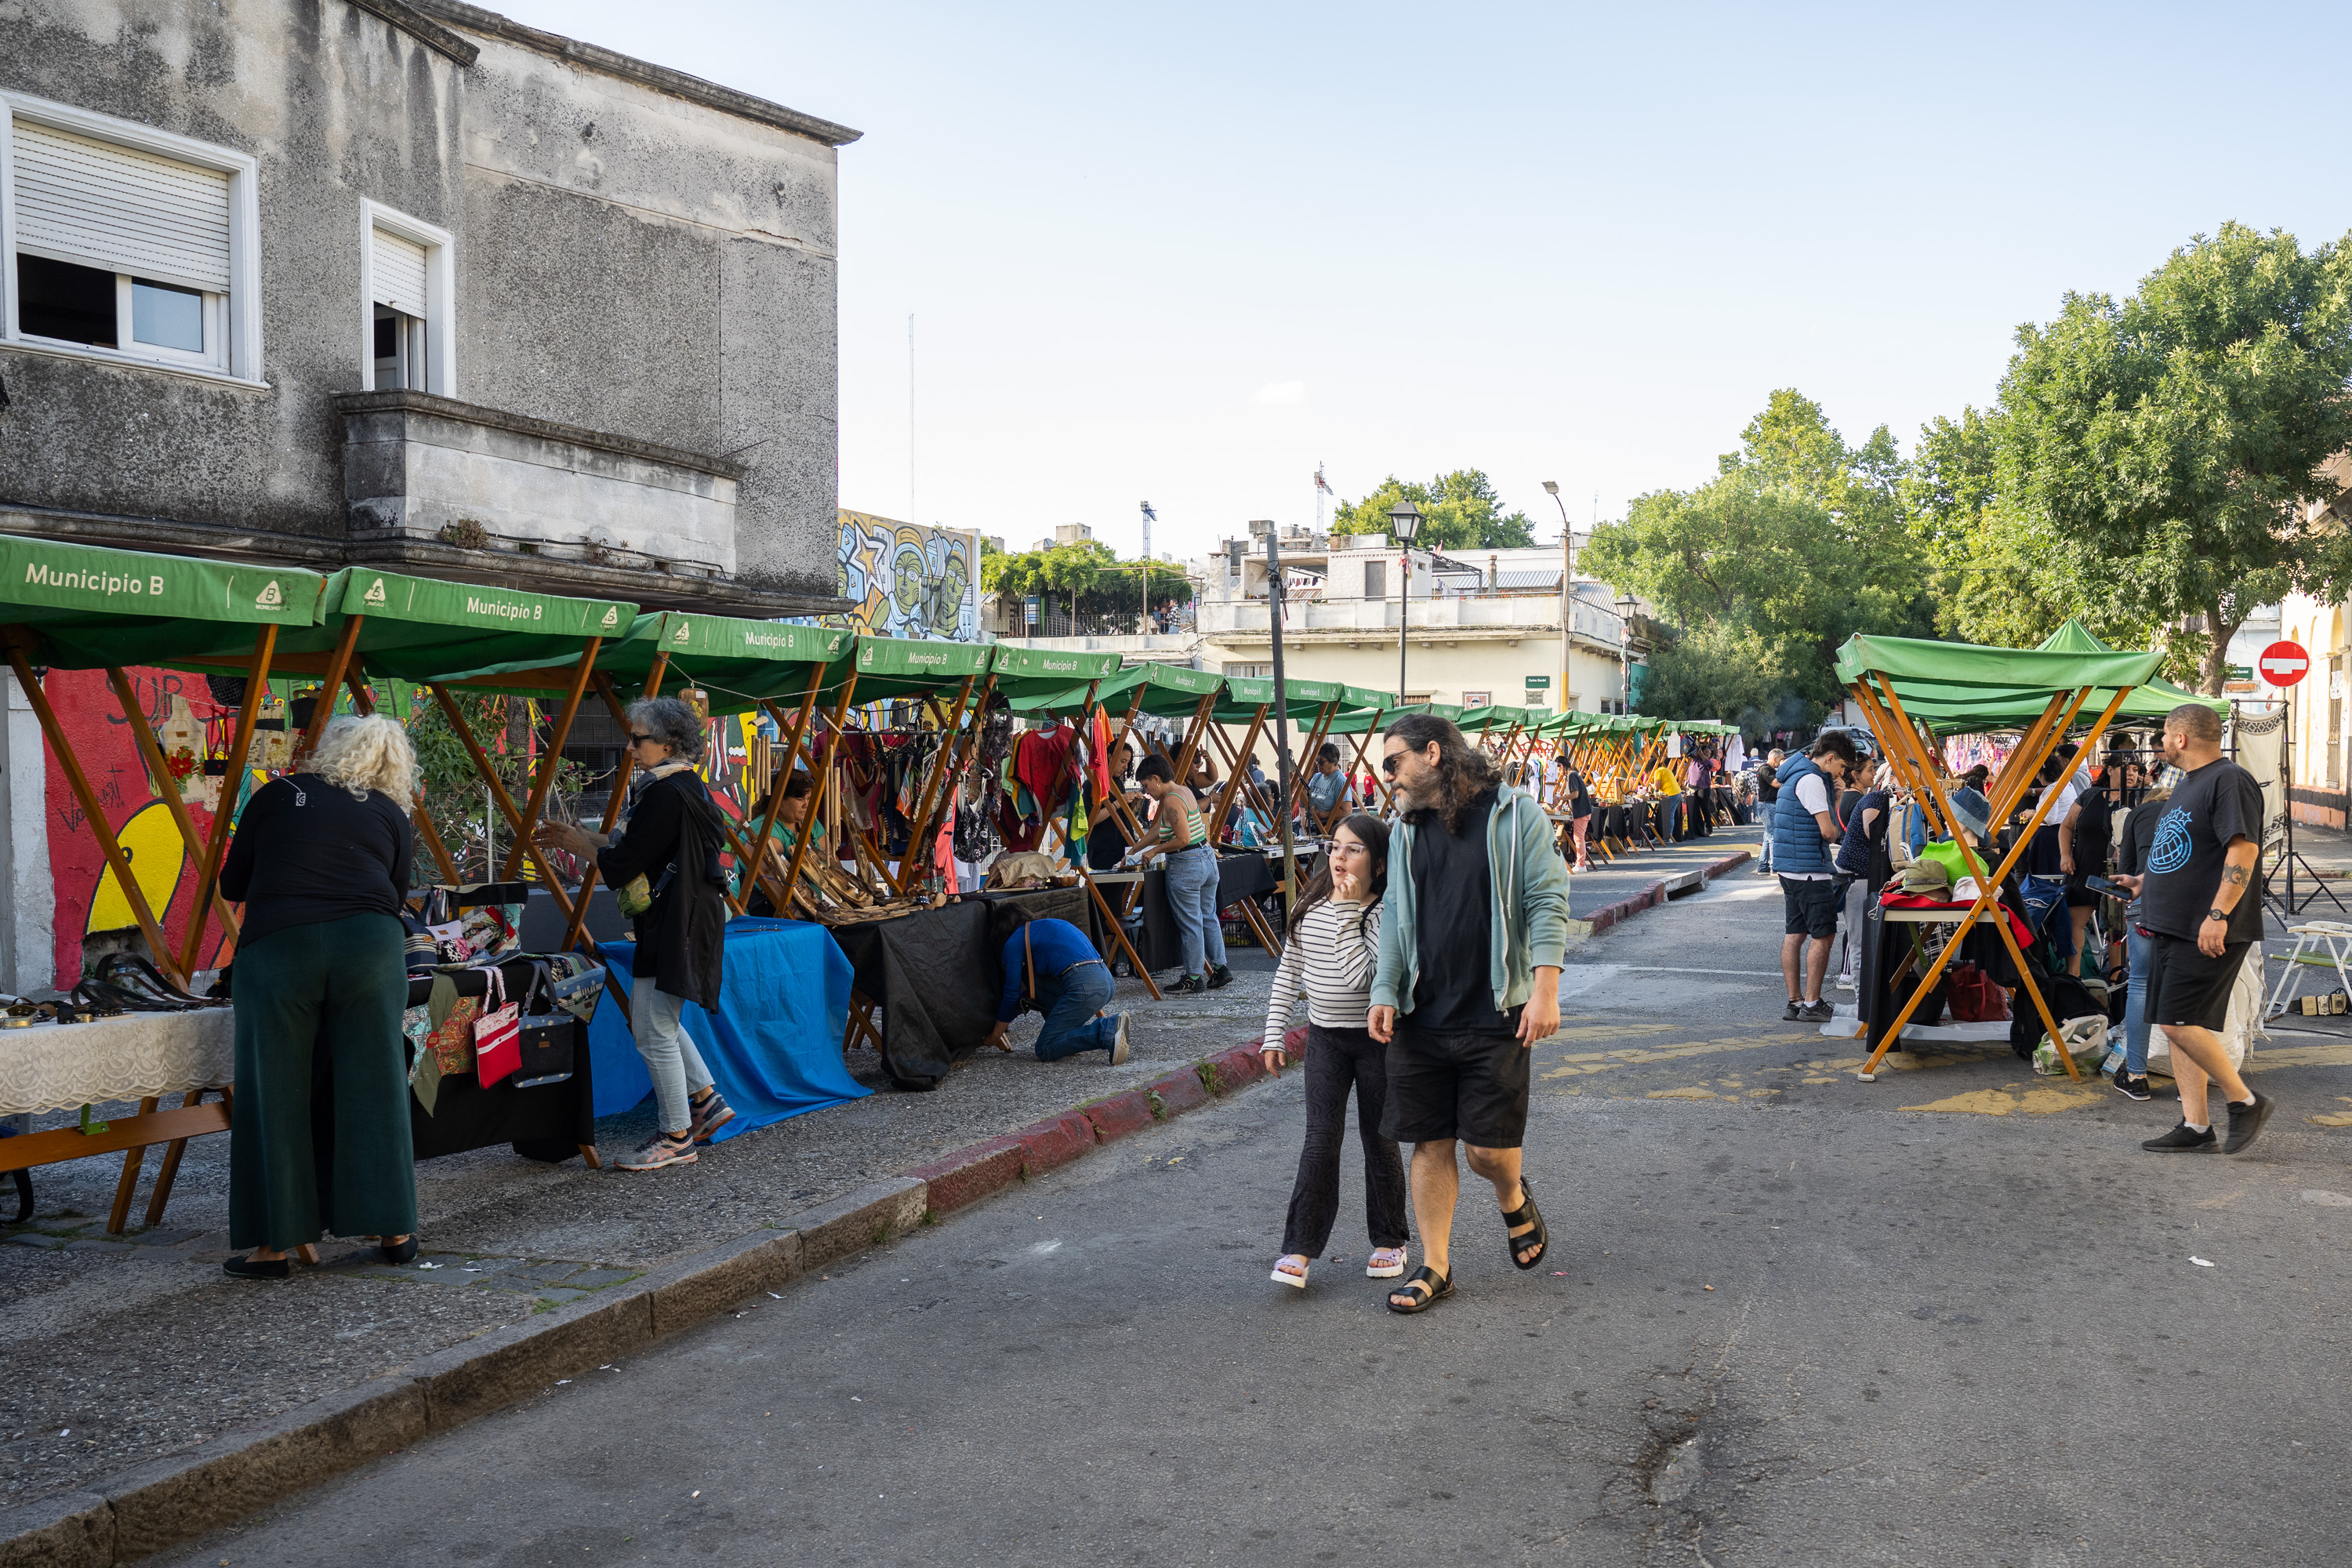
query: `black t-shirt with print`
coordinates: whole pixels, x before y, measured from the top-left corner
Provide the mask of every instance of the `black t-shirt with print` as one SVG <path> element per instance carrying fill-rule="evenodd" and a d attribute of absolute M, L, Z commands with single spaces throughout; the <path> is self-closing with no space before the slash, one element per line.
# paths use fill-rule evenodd
<path fill-rule="evenodd" d="M 2175 788 L 2147 846 L 2140 922 L 2153 932 L 2194 940 L 2221 889 L 2227 847 L 2238 836 L 2261 843 L 2263 812 L 2261 787 L 2246 770 L 2223 758 L 2188 773 Z M 2262 879 L 2258 859 L 2251 880 L 2230 914 L 2226 940 L 2233 943 L 2258 940 L 2262 933 Z"/>

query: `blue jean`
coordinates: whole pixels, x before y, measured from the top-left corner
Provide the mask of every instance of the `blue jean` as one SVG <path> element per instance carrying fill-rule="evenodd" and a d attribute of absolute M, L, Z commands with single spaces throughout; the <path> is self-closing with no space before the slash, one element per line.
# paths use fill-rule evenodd
<path fill-rule="evenodd" d="M 1118 1016 L 1097 1018 L 1094 1016 L 1112 1000 L 1115 986 L 1107 966 L 1099 962 L 1079 963 L 1058 975 L 1039 979 L 1040 1002 L 1045 1004 L 1044 1026 L 1034 1048 L 1040 1061 L 1052 1061 L 1088 1049 L 1109 1050 L 1114 1047 Z"/>
<path fill-rule="evenodd" d="M 2152 940 L 2141 933 L 2136 921 L 2126 920 L 2128 968 L 2128 980 L 2125 1022 L 2126 1072 L 2136 1078 L 2146 1074 L 2150 1026 L 2147 1017 L 2147 989 L 2152 948 Z"/>
<path fill-rule="evenodd" d="M 691 1037 L 685 1032 L 680 1016 L 686 1000 L 657 989 L 651 975 L 635 977 L 630 990 L 630 1024 L 637 1048 L 646 1065 L 657 1102 L 660 1130 L 676 1134 L 688 1130 L 694 1121 L 688 1096 L 712 1087 L 712 1079 Z"/>
<path fill-rule="evenodd" d="M 1203 958 L 1220 969 L 1225 965 L 1226 958 L 1218 904 L 1219 869 L 1214 853 L 1198 846 L 1166 857 L 1166 892 L 1178 926 L 1183 969 L 1188 975 L 1202 973 Z"/>

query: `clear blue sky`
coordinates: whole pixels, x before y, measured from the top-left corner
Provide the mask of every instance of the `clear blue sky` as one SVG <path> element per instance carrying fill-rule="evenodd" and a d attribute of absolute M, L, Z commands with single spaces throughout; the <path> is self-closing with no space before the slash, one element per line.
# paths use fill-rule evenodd
<path fill-rule="evenodd" d="M 1071 521 L 1131 552 L 1139 499 L 1160 510 L 1154 547 L 1194 554 L 1254 517 L 1310 521 L 1316 462 L 1351 500 L 1386 476 L 1477 466 L 1558 537 L 1541 479 L 1559 479 L 1580 527 L 1645 490 L 1702 481 L 1772 388 L 1793 385 L 1820 401 L 1852 441 L 1887 423 L 1908 451 L 1923 419 L 1990 398 L 2019 322 L 2050 318 L 2066 289 L 2127 291 L 2174 247 L 2231 217 L 2316 244 L 2352 230 L 2352 193 L 2323 66 L 2346 56 L 2352 10 L 2273 6 L 1097 6 L 533 0 L 503 7 L 520 19 L 718 80 L 864 131 L 840 155 L 841 502 L 897 518 L 908 515 L 908 313 L 917 316 L 916 507 L 919 521 L 1000 534 L 1016 550 Z"/>

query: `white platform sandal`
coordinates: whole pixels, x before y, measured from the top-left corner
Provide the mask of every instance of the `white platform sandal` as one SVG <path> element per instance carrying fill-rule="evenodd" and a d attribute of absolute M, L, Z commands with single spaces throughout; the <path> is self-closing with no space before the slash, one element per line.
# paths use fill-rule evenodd
<path fill-rule="evenodd" d="M 1272 1280 L 1303 1290 L 1307 1284 L 1309 1260 L 1296 1255 L 1285 1255 L 1277 1262 L 1270 1277 Z M 1290 1266 L 1296 1263 L 1295 1273 Z"/>
<path fill-rule="evenodd" d="M 1402 1247 L 1390 1248 L 1376 1248 L 1369 1255 L 1366 1272 L 1368 1278 L 1380 1279 L 1396 1278 L 1403 1274 L 1407 1259 L 1406 1250 Z"/>

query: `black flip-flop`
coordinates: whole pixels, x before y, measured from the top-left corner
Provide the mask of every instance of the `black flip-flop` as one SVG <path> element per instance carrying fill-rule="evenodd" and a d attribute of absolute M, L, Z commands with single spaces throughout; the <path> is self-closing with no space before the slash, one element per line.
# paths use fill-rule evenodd
<path fill-rule="evenodd" d="M 1514 1266 L 1524 1272 L 1538 1267 L 1548 1252 L 1549 1231 L 1537 1206 L 1530 1184 L 1523 1177 L 1521 1182 L 1523 1201 L 1519 1209 L 1504 1213 L 1507 1227 L 1507 1242 Z M 1523 1235 L 1510 1235 L 1510 1228 L 1530 1224 L 1534 1228 Z M 1531 1246 L 1537 1249 L 1534 1258 L 1522 1261 L 1519 1253 Z"/>
<path fill-rule="evenodd" d="M 1423 1264 L 1401 1286 L 1393 1289 L 1386 1301 L 1390 1310 L 1409 1316 L 1427 1310 L 1434 1302 L 1454 1293 L 1451 1279 Z M 1417 1291 L 1421 1293 L 1415 1304 L 1401 1305 L 1394 1300 L 1395 1294 Z"/>

